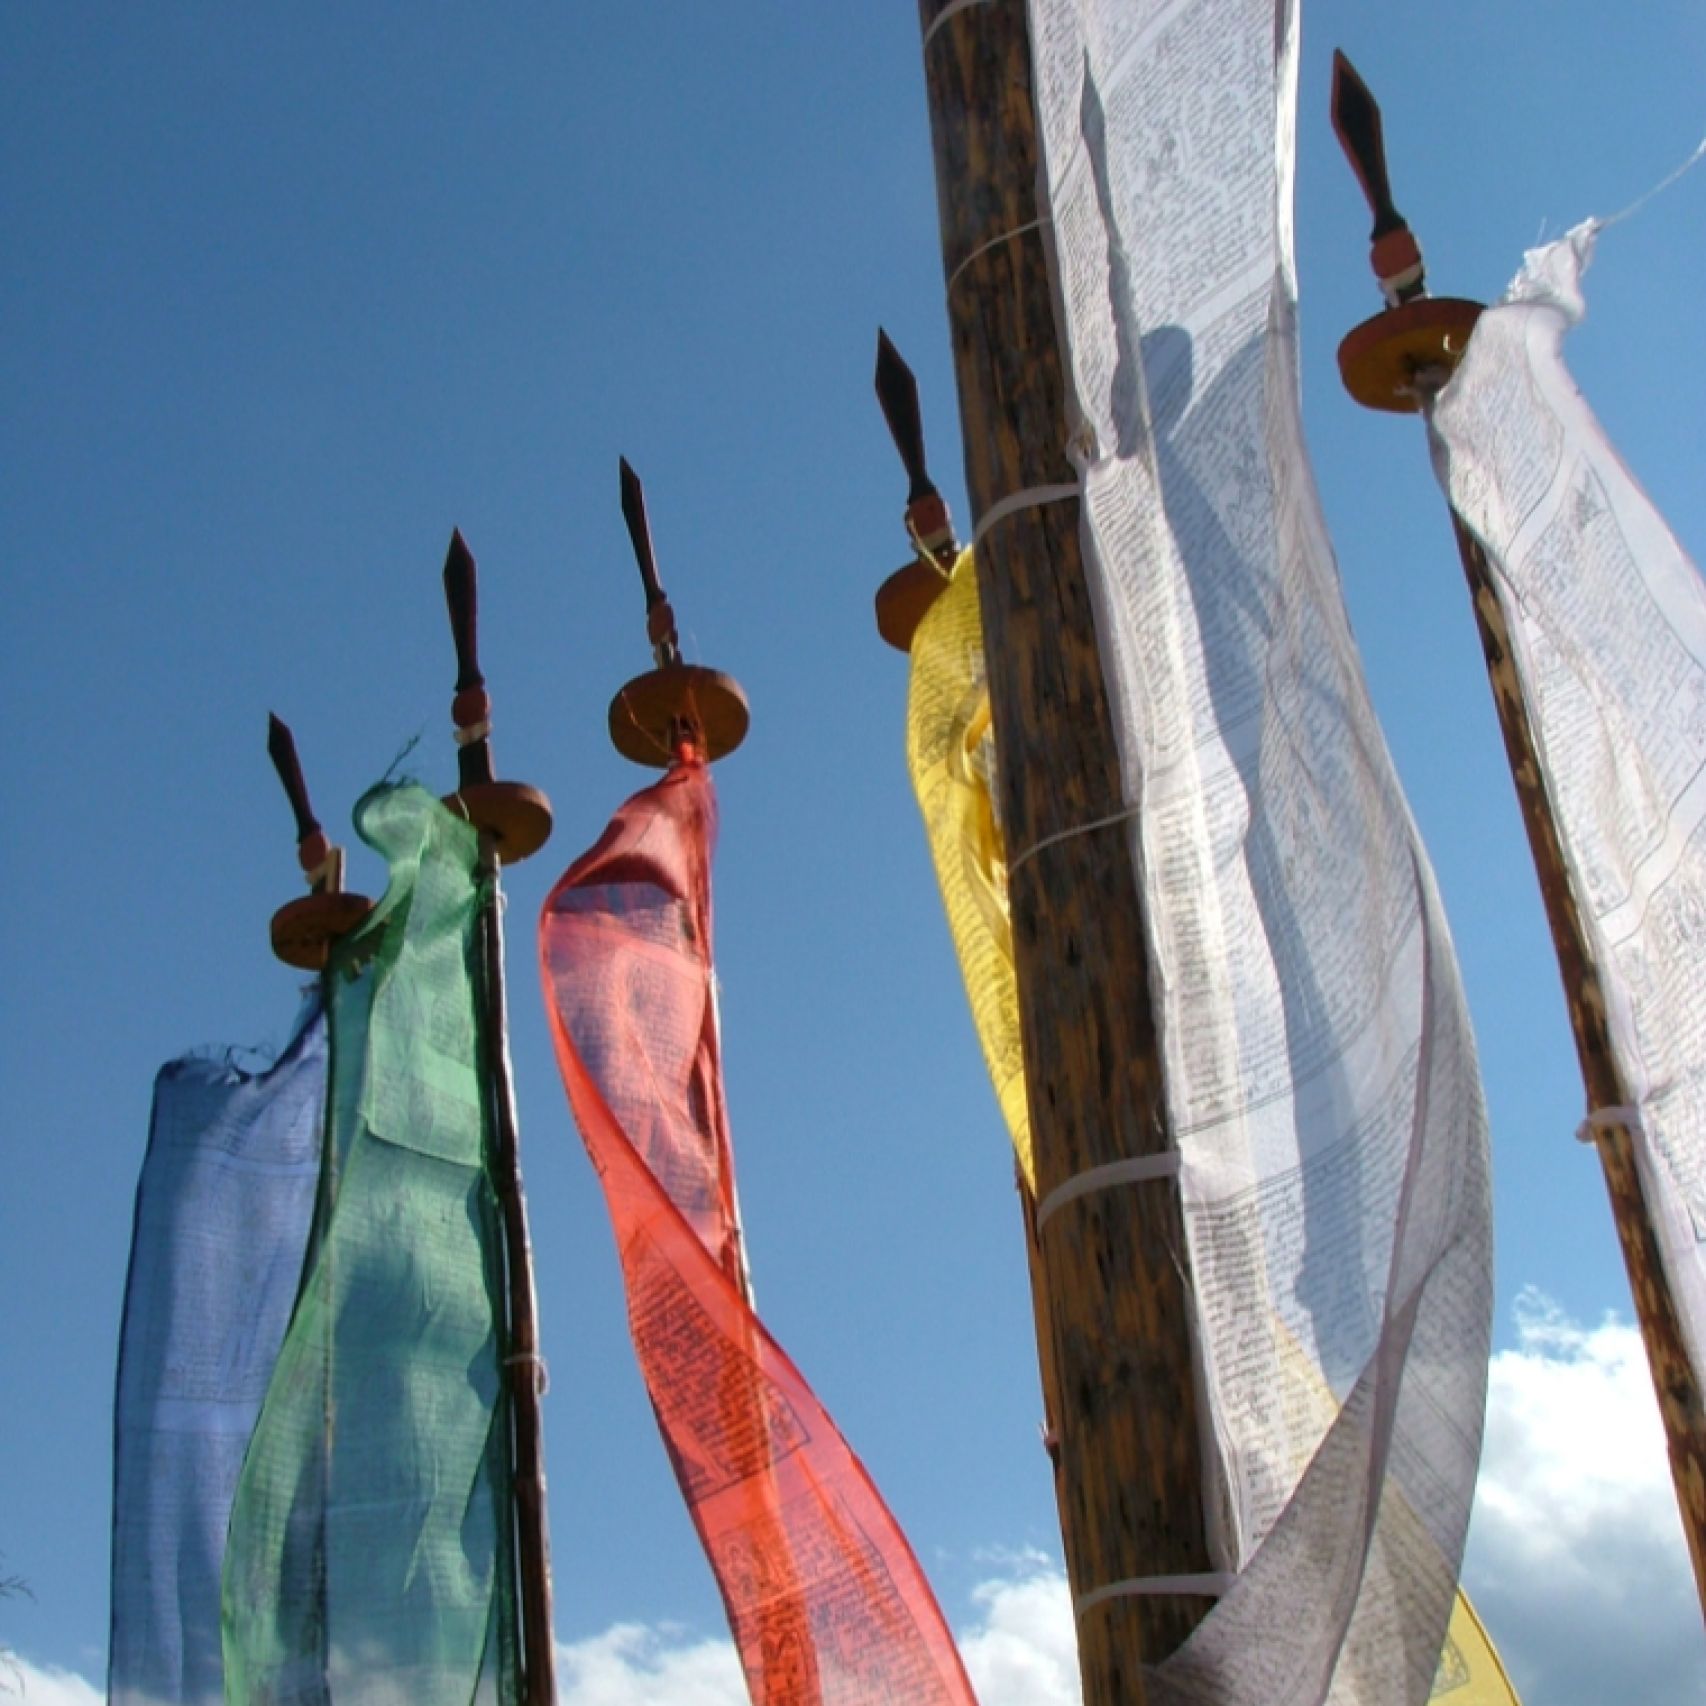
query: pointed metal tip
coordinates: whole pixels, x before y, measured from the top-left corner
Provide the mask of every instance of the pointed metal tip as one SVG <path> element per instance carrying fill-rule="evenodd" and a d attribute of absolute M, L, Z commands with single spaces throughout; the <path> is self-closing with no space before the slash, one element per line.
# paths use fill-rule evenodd
<path fill-rule="evenodd" d="M 1373 237 L 1377 239 L 1390 232 L 1404 228 L 1406 223 L 1394 204 L 1385 154 L 1381 109 L 1368 86 L 1342 50 L 1335 50 L 1330 109 L 1331 125 L 1374 217 Z"/>
<path fill-rule="evenodd" d="M 267 748 L 269 757 L 282 785 L 296 821 L 299 844 L 320 830 L 320 826 L 313 812 L 292 733 L 288 725 L 274 713 L 269 711 Z"/>
<path fill-rule="evenodd" d="M 632 465 L 625 456 L 619 456 L 619 479 L 622 509 L 632 531 L 636 511 L 644 519 L 644 491 L 642 482 Z"/>
<path fill-rule="evenodd" d="M 292 777 L 301 775 L 292 730 L 276 713 L 269 711 L 266 749 L 270 759 L 289 793 L 292 786 Z"/>
<path fill-rule="evenodd" d="M 876 396 L 909 479 L 909 504 L 938 495 L 927 469 L 919 393 L 915 375 L 884 330 L 879 327 L 875 379 Z"/>
<path fill-rule="evenodd" d="M 474 557 L 459 529 L 454 529 L 446 557 L 442 577 L 458 667 L 457 692 L 483 686 L 484 682 L 478 659 L 477 567 Z"/>
<path fill-rule="evenodd" d="M 648 609 L 664 597 L 658 577 L 642 482 L 625 457 L 619 457 L 621 496 L 621 507 L 646 593 Z"/>
<path fill-rule="evenodd" d="M 1334 52 L 1330 107 L 1333 127 L 1348 153 L 1358 145 L 1347 132 L 1361 127 L 1371 129 L 1378 137 L 1380 125 L 1380 108 L 1368 85 L 1342 50 L 1336 48 Z"/>
<path fill-rule="evenodd" d="M 447 585 L 453 576 L 467 576 L 475 571 L 475 558 L 459 528 L 454 528 L 445 559 L 444 573 Z"/>
<path fill-rule="evenodd" d="M 883 398 L 886 391 L 909 387 L 916 397 L 916 377 L 885 329 L 879 327 L 875 368 L 875 377 L 879 398 Z"/>

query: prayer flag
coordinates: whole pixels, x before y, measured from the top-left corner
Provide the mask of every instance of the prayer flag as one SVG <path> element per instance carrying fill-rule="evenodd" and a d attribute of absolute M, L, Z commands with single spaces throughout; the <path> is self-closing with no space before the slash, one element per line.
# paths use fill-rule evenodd
<path fill-rule="evenodd" d="M 389 864 L 387 892 L 364 924 L 333 945 L 325 979 L 331 1064 L 324 1164 L 304 1282 L 245 1461 L 233 1509 L 222 1583 L 226 1698 L 235 1706 L 458 1706 L 515 1699 L 515 1633 L 508 1410 L 501 1373 L 504 1293 L 499 1209 L 487 1169 L 489 1120 L 475 915 L 488 898 L 477 875 L 477 832 L 418 786 L 375 788 L 357 806 L 357 831 Z"/>
<path fill-rule="evenodd" d="M 1078 477 L 1071 487 L 1000 495 L 1002 508 L 1075 496 L 1121 780 L 1121 820 L 1146 917 L 1165 1095 L 1177 1149 L 1203 1402 L 1210 1553 L 1231 1582 L 1195 1633 L 1145 1679 L 1150 1702 L 1422 1702 L 1432 1687 L 1449 1620 L 1477 1463 L 1490 1331 L 1490 1220 L 1484 1107 L 1457 969 L 1434 883 L 1370 707 L 1302 441 L 1290 229 L 1297 18 L 1294 0 L 1195 0 L 1141 8 L 1117 0 L 1028 0 L 1042 197 L 1068 393 L 1060 436 Z M 1145 1188 L 1053 1177 L 1036 1156 L 1039 1236 L 1068 1237 L 1087 1188 Z M 1143 1583 L 1084 1583 L 1081 1596 L 1143 1591 Z"/>
<path fill-rule="evenodd" d="M 1590 1121 L 1626 1127 L 1692 1368 L 1706 1377 L 1706 1007 L 1700 998 L 1706 934 L 1706 598 L 1699 571 L 1608 440 L 1563 363 L 1562 340 L 1586 313 L 1581 281 L 1599 226 L 1592 221 L 1530 254 L 1502 301 L 1480 315 L 1461 366 L 1433 405 L 1429 416 L 1437 470 L 1454 508 L 1485 551 L 1575 900 L 1603 996 L 1604 1020 L 1627 1104 L 1590 1110 Z"/>
<path fill-rule="evenodd" d="M 300 1284 L 320 1168 L 327 1058 L 325 1021 L 317 997 L 306 1003 L 285 1051 L 265 1071 L 246 1072 L 230 1057 L 190 1056 L 168 1063 L 157 1076 L 147 1150 L 139 1181 L 119 1353 L 114 1424 L 114 1496 L 109 1673 L 109 1706 L 218 1706 L 225 1699 L 220 1631 L 220 1571 L 237 1478 Z"/>
<path fill-rule="evenodd" d="M 755 1706 L 806 1706 L 886 1700 L 955 1705 L 975 1698 L 923 1572 L 869 1477 L 791 1362 L 763 1328 L 749 1302 L 722 1081 L 712 953 L 710 865 L 716 818 L 711 777 L 702 763 L 689 760 L 625 803 L 596 845 L 572 865 L 545 902 L 539 934 L 544 991 L 569 1100 L 606 1195 L 624 1275 L 633 1343 L 671 1462 L 721 1591 Z"/>

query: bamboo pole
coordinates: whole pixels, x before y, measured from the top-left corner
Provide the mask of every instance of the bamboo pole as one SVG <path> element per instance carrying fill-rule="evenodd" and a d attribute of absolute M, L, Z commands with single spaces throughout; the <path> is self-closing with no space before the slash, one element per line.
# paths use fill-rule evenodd
<path fill-rule="evenodd" d="M 1391 306 L 1347 335 L 1339 356 L 1346 387 L 1358 402 L 1389 412 L 1416 412 L 1450 377 L 1479 304 L 1428 297 L 1419 246 L 1391 200 L 1378 106 L 1344 55 L 1336 57 L 1332 117 L 1375 216 L 1373 262 Z M 1589 1111 L 1629 1107 L 1631 1094 L 1611 1046 L 1600 974 L 1574 892 L 1507 626 L 1485 553 L 1461 517 L 1448 505 L 1513 782 L 1556 955 Z M 1598 1125 L 1595 1136 L 1636 1313 L 1655 1385 L 1683 1527 L 1702 1605 L 1706 1617 L 1706 1401 L 1699 1372 L 1691 1364 L 1634 1153 L 1632 1135 L 1622 1124 Z"/>
<path fill-rule="evenodd" d="M 1015 511 L 978 540 L 977 563 L 1010 876 L 1015 957 L 1039 1199 L 1095 1168 L 1171 1148 L 1162 1090 L 1141 906 L 1124 823 L 1085 829 L 1122 811 L 1115 751 L 1079 544 L 1076 500 Z M 1142 1667 L 1172 1653 L 1213 1605 L 1208 1595 L 1145 1592 L 1149 1579 L 1210 1571 L 1182 1212 L 1174 1179 L 1088 1191 L 1043 1220 L 1036 1239 L 1049 1325 L 1043 1367 L 1056 1369 L 1057 1489 L 1068 1572 L 1075 1599 L 1084 1700 L 1099 1706 L 1143 1701 Z M 978 516 L 1012 493 L 1075 480 L 1064 451 L 1066 407 L 1043 239 L 1036 225 L 1037 147 L 1024 0 L 992 0 L 955 10 L 951 0 L 920 0 L 946 278 L 961 407 L 968 493 Z"/>
<path fill-rule="evenodd" d="M 464 813 L 479 832 L 479 871 L 485 892 L 477 924 L 485 1044 L 484 1073 L 492 1127 L 489 1166 L 504 1226 L 506 1344 L 504 1371 L 510 1397 L 513 1509 L 521 1620 L 521 1687 L 524 1706 L 555 1706 L 556 1688 L 551 1575 L 541 1404 L 544 1383 L 528 1215 L 519 1159 L 519 1132 L 508 1038 L 500 867 L 535 852 L 550 834 L 551 813 L 544 795 L 527 785 L 495 780 L 490 747 L 490 704 L 477 656 L 477 587 L 475 563 L 459 531 L 454 533 L 444 568 L 444 582 L 458 662 L 458 676 L 452 713 L 457 732 L 460 787 L 446 803 Z"/>

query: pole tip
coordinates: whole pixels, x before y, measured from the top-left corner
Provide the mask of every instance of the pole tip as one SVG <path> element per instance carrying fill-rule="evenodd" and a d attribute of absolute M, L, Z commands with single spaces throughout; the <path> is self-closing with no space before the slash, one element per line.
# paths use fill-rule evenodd
<path fill-rule="evenodd" d="M 285 792 L 295 820 L 299 849 L 305 849 L 317 839 L 323 840 L 321 825 L 314 814 L 291 728 L 275 713 L 268 711 L 267 752 Z"/>
<path fill-rule="evenodd" d="M 1370 263 L 1390 308 L 1426 295 L 1425 271 L 1419 244 L 1393 199 L 1385 151 L 1381 110 L 1367 85 L 1342 50 L 1335 50 L 1331 101 L 1331 124 L 1372 214 Z"/>

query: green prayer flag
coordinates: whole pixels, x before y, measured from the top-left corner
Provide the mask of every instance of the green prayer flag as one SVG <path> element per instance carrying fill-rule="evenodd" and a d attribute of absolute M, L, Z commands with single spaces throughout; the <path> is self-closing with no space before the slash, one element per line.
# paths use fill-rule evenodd
<path fill-rule="evenodd" d="M 477 834 L 419 786 L 375 788 L 356 807 L 356 829 L 389 863 L 388 891 L 362 928 L 334 946 L 326 977 L 331 1066 L 324 1165 L 302 1288 L 239 1480 L 225 1559 L 221 1604 L 227 1701 L 236 1706 L 459 1706 L 516 1699 L 515 1588 L 510 1500 L 510 1422 L 502 1375 L 504 1307 L 501 1218 L 487 1164 L 490 1122 L 478 933 L 478 911 L 489 899 L 479 876 Z"/>

